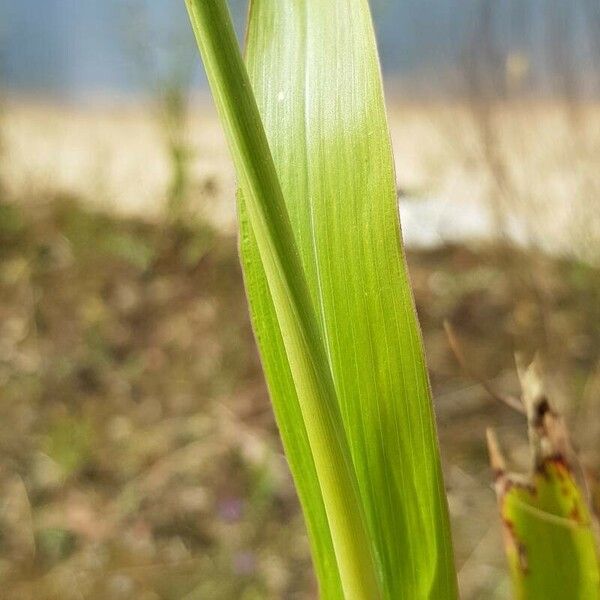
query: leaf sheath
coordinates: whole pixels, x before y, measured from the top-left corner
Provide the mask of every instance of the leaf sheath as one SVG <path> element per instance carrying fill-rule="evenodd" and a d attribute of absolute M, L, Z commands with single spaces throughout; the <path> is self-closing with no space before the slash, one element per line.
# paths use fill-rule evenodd
<path fill-rule="evenodd" d="M 222 0 L 186 0 L 187 7 L 212 90 L 228 139 L 236 167 L 250 225 L 253 232 L 277 319 L 311 450 L 344 593 L 348 599 L 370 600 L 379 598 L 379 586 L 371 553 L 371 544 L 367 535 L 347 441 L 341 421 L 332 379 L 281 190 L 250 84 L 240 53 L 226 5 Z"/>

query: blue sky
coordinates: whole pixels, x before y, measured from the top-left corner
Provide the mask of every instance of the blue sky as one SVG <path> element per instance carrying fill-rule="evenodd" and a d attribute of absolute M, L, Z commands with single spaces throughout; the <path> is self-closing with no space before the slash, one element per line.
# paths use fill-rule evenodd
<path fill-rule="evenodd" d="M 169 64 L 168 54 L 160 50 L 179 45 L 187 52 L 193 43 L 182 0 L 0 0 L 0 83 L 11 90 L 73 98 L 96 94 L 127 95 L 145 89 L 144 68 L 140 68 L 140 60 L 146 60 L 146 71 L 159 71 Z M 462 67 L 472 39 L 477 30 L 484 0 L 371 0 L 385 75 L 415 80 L 415 86 L 444 87 L 447 78 L 456 78 Z M 542 77 L 548 70 L 549 41 L 556 32 L 556 23 L 567 23 L 562 29 L 566 42 L 575 46 L 581 68 L 586 70 L 593 63 L 587 46 L 585 0 L 505 0 L 500 3 L 491 1 L 496 6 L 492 29 L 499 56 L 509 47 L 525 53 Z M 246 1 L 231 0 L 230 4 L 240 30 L 244 19 Z M 194 55 L 194 85 L 201 86 L 205 84 L 199 63 Z"/>

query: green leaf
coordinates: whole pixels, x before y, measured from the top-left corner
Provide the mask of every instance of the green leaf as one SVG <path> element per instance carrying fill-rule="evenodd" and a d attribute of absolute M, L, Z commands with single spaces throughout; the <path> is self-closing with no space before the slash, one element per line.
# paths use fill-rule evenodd
<path fill-rule="evenodd" d="M 600 578 L 596 548 L 589 509 L 573 474 L 568 457 L 575 456 L 569 444 L 565 423 L 550 407 L 539 376 L 537 363 L 520 372 L 523 389 L 523 399 L 527 414 L 535 468 L 530 476 L 525 476 L 508 473 L 494 433 L 488 431 L 488 443 L 492 463 L 496 476 L 496 487 L 505 536 L 505 544 L 515 598 L 519 600 L 592 600 L 600 598 Z"/>
<path fill-rule="evenodd" d="M 600 597 L 600 585 L 594 539 L 588 510 L 570 470 L 563 461 L 547 459 L 536 472 L 530 485 L 512 485 L 504 494 L 501 504 L 503 522 L 511 532 L 507 540 L 507 554 L 515 591 L 515 598 L 531 600 L 561 600 L 567 598 L 574 600 L 593 600 Z"/>
<path fill-rule="evenodd" d="M 290 397 L 273 397 L 286 422 L 281 424 L 290 459 L 299 487 L 309 481 L 302 494 L 309 503 L 304 509 L 320 513 L 318 535 L 320 544 L 326 544 L 327 561 L 330 566 L 336 565 L 345 598 L 361 600 L 380 598 L 379 585 L 351 458 L 325 350 L 277 176 L 247 74 L 243 64 L 227 8 L 223 0 L 187 0 L 186 4 L 216 103 L 226 131 L 243 193 L 245 210 L 252 233 L 257 267 L 264 271 L 263 287 L 269 290 L 264 299 L 271 303 L 261 322 L 273 321 L 265 337 L 256 329 L 268 376 L 273 382 L 273 372 L 281 374 L 285 381 Z M 252 283 L 248 281 L 248 293 L 252 304 L 255 293 Z M 307 473 L 298 472 L 303 466 Z"/>
<path fill-rule="evenodd" d="M 247 46 L 248 71 L 268 141 L 262 139 L 262 128 L 250 108 L 245 76 L 232 59 L 231 35 L 214 29 L 222 2 L 188 0 L 188 6 L 218 107 L 229 135 L 240 183 L 239 205 L 242 261 L 251 314 L 280 431 L 306 517 L 322 598 L 376 598 L 379 593 L 389 599 L 456 598 L 456 584 L 446 505 L 427 372 L 401 244 L 393 166 L 377 54 L 367 0 L 254 0 L 251 4 Z M 375 556 L 377 584 L 369 581 L 371 554 Z"/>
<path fill-rule="evenodd" d="M 385 596 L 391 598 L 452 598 L 455 593 L 455 577 L 433 415 L 421 342 L 402 250 L 391 148 L 385 114 L 377 54 L 367 2 L 360 0 L 313 0 L 279 2 L 255 0 L 251 3 L 247 48 L 248 69 L 263 120 L 313 298 L 317 308 L 363 499 L 384 580 Z M 282 344 L 272 337 L 273 319 L 265 316 L 269 303 L 256 251 L 242 208 L 242 253 L 254 320 L 264 357 Z M 289 397 L 284 388 L 271 384 L 273 401 L 276 407 Z"/>

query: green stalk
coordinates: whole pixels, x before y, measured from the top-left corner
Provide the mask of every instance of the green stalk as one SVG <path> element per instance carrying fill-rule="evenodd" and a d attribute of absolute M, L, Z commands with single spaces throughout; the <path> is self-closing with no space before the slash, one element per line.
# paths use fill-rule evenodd
<path fill-rule="evenodd" d="M 328 361 L 279 182 L 248 76 L 240 52 L 225 0 L 186 0 L 186 4 L 211 87 L 227 136 L 240 182 L 251 227 L 254 233 L 277 315 L 320 485 L 343 589 L 346 599 L 375 600 L 381 596 L 371 543 L 368 537 L 356 479 Z"/>

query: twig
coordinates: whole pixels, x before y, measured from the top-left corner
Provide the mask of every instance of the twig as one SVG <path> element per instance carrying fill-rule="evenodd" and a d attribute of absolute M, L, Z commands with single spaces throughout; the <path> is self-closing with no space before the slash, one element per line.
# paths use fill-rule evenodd
<path fill-rule="evenodd" d="M 526 414 L 526 410 L 520 399 L 511 395 L 504 395 L 497 392 L 486 379 L 480 376 L 469 366 L 456 335 L 449 321 L 445 320 L 444 327 L 450 347 L 459 365 L 466 375 L 481 385 L 485 390 L 493 399 L 503 403 L 521 414 Z"/>

